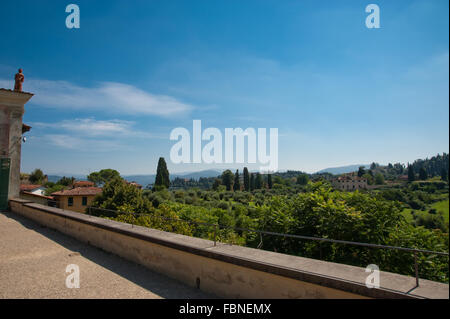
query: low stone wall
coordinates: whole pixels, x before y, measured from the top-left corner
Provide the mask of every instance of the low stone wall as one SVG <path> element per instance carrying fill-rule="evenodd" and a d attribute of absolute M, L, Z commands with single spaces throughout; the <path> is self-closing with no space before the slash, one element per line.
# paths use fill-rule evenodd
<path fill-rule="evenodd" d="M 207 292 L 226 298 L 448 298 L 448 285 L 425 280 L 420 280 L 420 286 L 408 294 L 415 286 L 415 278 L 380 271 L 381 287 L 369 289 L 364 285 L 367 274 L 363 268 L 327 262 L 220 243 L 215 246 L 211 241 L 118 222 L 65 210 L 45 206 L 20 199 L 14 199 L 10 201 L 11 211 L 97 247 L 142 265 L 156 272 L 161 273 Z"/>

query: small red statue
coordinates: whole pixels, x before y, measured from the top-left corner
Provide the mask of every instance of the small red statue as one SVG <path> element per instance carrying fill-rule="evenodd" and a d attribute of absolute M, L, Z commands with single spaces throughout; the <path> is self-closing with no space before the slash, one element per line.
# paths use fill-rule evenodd
<path fill-rule="evenodd" d="M 17 74 L 15 76 L 15 82 L 14 91 L 17 91 L 22 92 L 22 84 L 24 81 L 23 69 L 19 69 Z"/>

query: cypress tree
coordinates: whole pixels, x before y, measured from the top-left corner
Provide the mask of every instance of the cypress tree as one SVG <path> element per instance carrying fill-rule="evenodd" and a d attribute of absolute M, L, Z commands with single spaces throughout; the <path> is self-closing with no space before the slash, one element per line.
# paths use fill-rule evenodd
<path fill-rule="evenodd" d="M 428 178 L 428 174 L 425 168 L 423 167 L 421 167 L 419 171 L 419 176 L 420 180 L 426 180 Z"/>
<path fill-rule="evenodd" d="M 252 192 L 255 188 L 255 174 L 251 173 L 250 176 L 250 189 Z"/>
<path fill-rule="evenodd" d="M 158 162 L 156 178 L 155 179 L 155 187 L 158 186 L 169 188 L 170 184 L 169 173 L 164 157 L 160 157 Z"/>
<path fill-rule="evenodd" d="M 268 188 L 271 189 L 272 189 L 273 184 L 272 179 L 272 175 L 270 174 L 268 174 Z"/>
<path fill-rule="evenodd" d="M 250 189 L 250 180 L 249 173 L 247 167 L 244 167 L 243 175 L 244 183 L 244 189 L 245 191 L 249 191 Z"/>
<path fill-rule="evenodd" d="M 448 181 L 448 173 L 446 169 L 447 168 L 442 168 L 441 173 L 441 179 L 444 181 Z"/>
<path fill-rule="evenodd" d="M 411 182 L 415 180 L 415 176 L 414 169 L 412 165 L 408 164 L 408 181 Z"/>
<path fill-rule="evenodd" d="M 255 189 L 261 189 L 263 185 L 262 177 L 260 173 L 258 173 L 256 174 L 255 183 Z"/>
<path fill-rule="evenodd" d="M 235 191 L 239 191 L 240 189 L 240 187 L 239 172 L 237 169 L 235 175 L 234 179 L 233 190 Z"/>

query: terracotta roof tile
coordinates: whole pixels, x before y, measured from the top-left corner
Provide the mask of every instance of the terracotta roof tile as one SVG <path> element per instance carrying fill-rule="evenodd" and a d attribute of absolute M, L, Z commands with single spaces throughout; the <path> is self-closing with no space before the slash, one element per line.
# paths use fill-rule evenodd
<path fill-rule="evenodd" d="M 102 188 L 96 187 L 74 187 L 76 188 L 66 190 L 58 191 L 51 194 L 53 196 L 75 196 L 80 195 L 78 196 L 96 195 L 102 192 Z"/>
<path fill-rule="evenodd" d="M 38 188 L 42 186 L 42 185 L 25 184 L 21 184 L 20 187 L 20 191 L 30 191 Z"/>

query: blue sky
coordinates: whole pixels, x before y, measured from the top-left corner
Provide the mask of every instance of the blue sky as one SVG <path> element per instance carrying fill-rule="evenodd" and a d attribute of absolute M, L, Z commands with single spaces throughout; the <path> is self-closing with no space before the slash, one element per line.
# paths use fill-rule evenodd
<path fill-rule="evenodd" d="M 240 168 L 244 165 L 172 164 L 168 154 L 174 142 L 169 140 L 170 131 L 178 126 L 191 130 L 193 119 L 202 120 L 202 127 L 233 128 L 279 128 L 279 168 L 313 172 L 326 167 L 375 162 L 406 162 L 449 151 L 449 41 L 448 0 L 416 1 L 235 1 L 231 0 L 161 1 L 114 1 L 85 0 L 73 1 L 81 10 L 81 29 L 67 29 L 65 6 L 72 2 L 23 0 L 2 3 L 0 14 L 0 87 L 13 88 L 13 77 L 18 67 L 23 67 L 25 76 L 24 90 L 36 93 L 26 106 L 24 122 L 33 126 L 22 152 L 22 172 L 28 172 L 40 167 L 48 174 L 62 173 L 83 174 L 104 168 L 114 168 L 125 174 L 155 173 L 158 157 L 165 156 L 171 173 L 229 167 Z M 381 29 L 367 29 L 365 7 L 371 3 L 380 5 Z"/>

